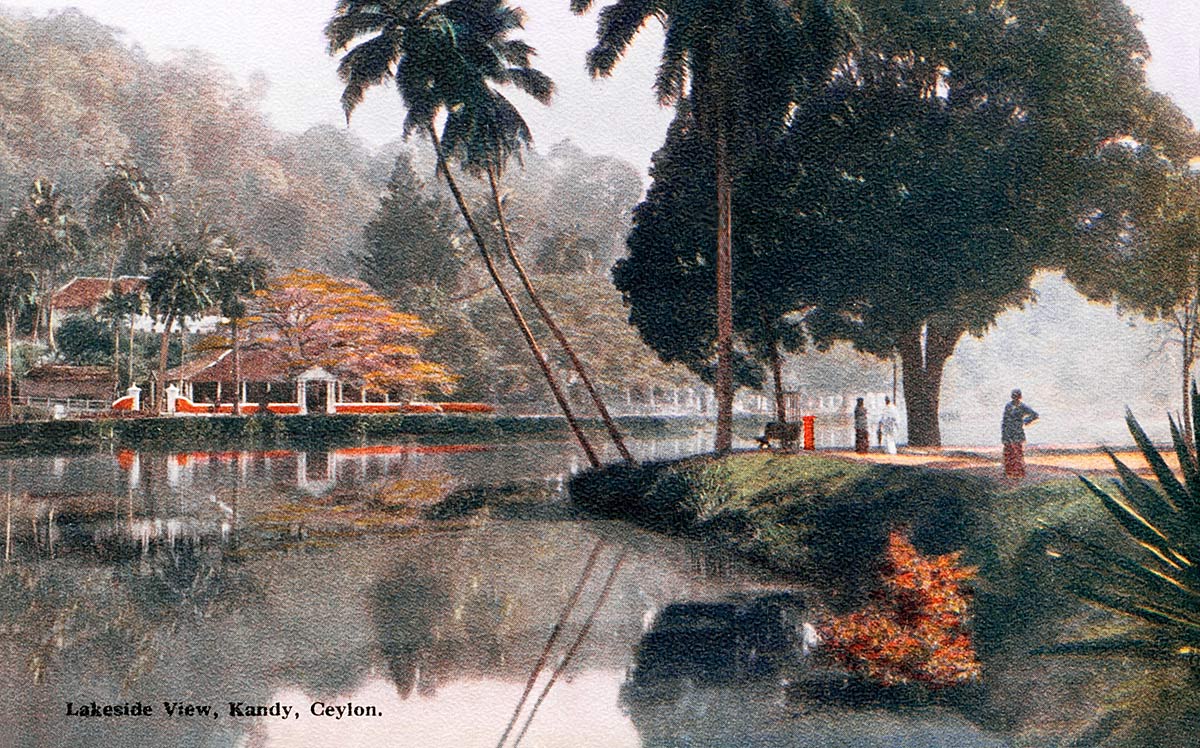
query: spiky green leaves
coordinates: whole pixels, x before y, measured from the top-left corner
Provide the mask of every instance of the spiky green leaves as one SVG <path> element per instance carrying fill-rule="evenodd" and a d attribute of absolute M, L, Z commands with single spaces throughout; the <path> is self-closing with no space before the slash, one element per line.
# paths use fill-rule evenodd
<path fill-rule="evenodd" d="M 1130 432 L 1156 479 L 1158 488 L 1137 474 L 1110 452 L 1119 477 L 1112 482 L 1119 495 L 1115 497 L 1081 475 L 1081 479 L 1113 517 L 1140 551 L 1134 553 L 1112 548 L 1058 529 L 1057 534 L 1069 544 L 1071 561 L 1081 573 L 1071 587 L 1081 598 L 1153 625 L 1159 634 L 1154 641 L 1139 641 L 1138 649 L 1155 654 L 1178 651 L 1180 646 L 1200 644 L 1200 521 L 1200 467 L 1195 449 L 1187 444 L 1178 425 L 1171 419 L 1170 426 L 1174 449 L 1184 480 L 1180 481 L 1129 411 L 1126 416 Z M 1200 396 L 1193 385 L 1193 406 L 1200 405 Z"/>

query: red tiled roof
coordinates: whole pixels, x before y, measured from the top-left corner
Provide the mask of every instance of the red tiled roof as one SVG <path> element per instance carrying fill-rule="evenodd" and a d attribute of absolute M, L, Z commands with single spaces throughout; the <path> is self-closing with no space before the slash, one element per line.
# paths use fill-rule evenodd
<path fill-rule="evenodd" d="M 167 374 L 168 381 L 217 382 L 232 384 L 234 380 L 232 350 L 213 351 L 201 358 L 171 370 Z M 262 349 L 248 349 L 240 351 L 241 379 L 245 382 L 259 382 L 282 383 L 290 381 L 284 363 L 281 358 L 271 351 Z"/>
<path fill-rule="evenodd" d="M 52 298 L 52 308 L 68 311 L 78 311 L 92 309 L 98 305 L 114 284 L 120 293 L 127 293 L 145 288 L 147 278 L 139 276 L 121 276 L 114 281 L 101 277 L 77 277 L 58 290 Z"/>
<path fill-rule="evenodd" d="M 49 382 L 70 382 L 74 383 L 91 382 L 103 382 L 108 383 L 112 381 L 112 371 L 109 367 L 98 366 L 42 365 L 31 368 L 25 376 L 26 380 Z"/>

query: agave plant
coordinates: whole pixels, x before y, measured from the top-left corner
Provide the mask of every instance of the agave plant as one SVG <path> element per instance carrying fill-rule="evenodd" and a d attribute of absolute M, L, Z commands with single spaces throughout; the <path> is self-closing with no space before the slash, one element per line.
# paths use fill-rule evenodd
<path fill-rule="evenodd" d="M 1129 430 L 1158 483 L 1157 487 L 1133 471 L 1109 450 L 1120 479 L 1111 480 L 1118 494 L 1114 495 L 1081 475 L 1081 479 L 1117 520 L 1137 549 L 1118 550 L 1058 530 L 1072 548 L 1071 560 L 1085 572 L 1073 586 L 1074 593 L 1087 600 L 1151 625 L 1147 639 L 1123 637 L 1056 646 L 1054 651 L 1139 651 L 1144 654 L 1184 656 L 1192 663 L 1200 649 L 1200 539 L 1200 465 L 1194 445 L 1200 442 L 1200 429 L 1194 415 L 1189 424 L 1194 440 L 1189 444 L 1176 421 L 1170 418 L 1170 429 L 1181 476 L 1175 473 L 1157 450 L 1128 408 L 1125 416 Z M 1192 383 L 1192 414 L 1200 404 L 1200 395 Z"/>

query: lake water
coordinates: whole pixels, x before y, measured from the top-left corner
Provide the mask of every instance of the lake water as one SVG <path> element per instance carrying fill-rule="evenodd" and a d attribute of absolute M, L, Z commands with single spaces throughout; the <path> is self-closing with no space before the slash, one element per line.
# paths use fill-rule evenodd
<path fill-rule="evenodd" d="M 512 745 L 538 695 L 561 666 L 521 741 L 522 746 L 1004 746 L 948 706 L 908 709 L 806 703 L 793 688 L 811 669 L 800 635 L 813 614 L 811 591 L 691 544 L 647 533 L 625 524 L 581 519 L 567 505 L 562 483 L 580 465 L 572 444 L 549 441 L 474 445 L 366 445 L 328 451 L 120 453 L 0 460 L 0 478 L 9 488 L 5 512 L 7 558 L 0 581 L 0 746 L 496 746 L 553 629 L 576 588 L 583 590 L 507 744 Z M 466 513 L 449 521 L 401 523 L 367 534 L 337 531 L 341 497 L 398 495 L 431 505 L 456 491 L 508 486 L 508 509 Z M 639 455 L 665 458 L 705 450 L 709 435 L 637 442 Z M 68 717 L 93 703 L 152 705 L 150 716 Z M 163 702 L 210 707 L 210 715 L 168 716 Z M 320 521 L 296 508 L 323 505 Z M 241 716 L 257 706 L 266 716 Z"/>

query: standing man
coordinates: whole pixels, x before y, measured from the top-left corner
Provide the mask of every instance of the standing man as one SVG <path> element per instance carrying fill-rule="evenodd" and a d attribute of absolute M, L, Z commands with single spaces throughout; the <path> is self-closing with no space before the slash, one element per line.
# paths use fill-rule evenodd
<path fill-rule="evenodd" d="M 1026 438 L 1024 427 L 1037 419 L 1039 415 L 1031 408 L 1022 402 L 1022 392 L 1018 389 L 1014 389 L 1011 394 L 1011 401 L 1005 406 L 1002 422 L 1002 438 L 1005 475 L 1010 478 L 1020 478 L 1025 476 L 1024 445 Z"/>
<path fill-rule="evenodd" d="M 868 420 L 867 411 L 864 402 L 864 398 L 859 397 L 857 400 L 854 412 L 855 444 L 855 451 L 860 454 L 866 454 L 869 450 L 869 441 Z"/>

